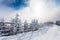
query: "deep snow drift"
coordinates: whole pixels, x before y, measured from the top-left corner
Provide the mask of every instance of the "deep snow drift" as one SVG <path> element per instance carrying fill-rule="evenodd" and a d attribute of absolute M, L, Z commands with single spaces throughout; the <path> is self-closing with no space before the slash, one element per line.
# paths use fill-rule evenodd
<path fill-rule="evenodd" d="M 5 36 L 7 37 L 0 37 L 0 40 L 60 40 L 60 26 L 57 26 L 55 25 L 51 27 L 47 26 L 49 27 L 45 26 L 47 27 L 43 28 L 43 30 L 39 29 L 38 31 L 32 32 L 32 31 L 27 33 L 19 34 L 12 36 L 7 36 L 9 37 Z"/>

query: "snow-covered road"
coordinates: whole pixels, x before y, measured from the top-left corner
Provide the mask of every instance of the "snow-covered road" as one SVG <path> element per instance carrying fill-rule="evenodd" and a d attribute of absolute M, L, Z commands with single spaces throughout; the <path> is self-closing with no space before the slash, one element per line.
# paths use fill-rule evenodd
<path fill-rule="evenodd" d="M 32 31 L 27 33 L 19 34 L 12 36 L 10 36 L 6 37 L 8 36 L 4 37 L 0 37 L 0 40 L 60 40 L 60 26 L 53 25 L 55 26 L 51 27 L 47 27 L 43 28 L 43 30 L 40 29 L 40 30 L 33 32 Z"/>

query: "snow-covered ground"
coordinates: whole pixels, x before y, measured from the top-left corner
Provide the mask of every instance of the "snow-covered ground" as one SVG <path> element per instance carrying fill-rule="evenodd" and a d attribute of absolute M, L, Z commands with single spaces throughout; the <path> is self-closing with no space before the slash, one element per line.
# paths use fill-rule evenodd
<path fill-rule="evenodd" d="M 45 35 L 39 36 L 41 35 L 34 37 L 36 38 L 31 39 L 34 40 L 60 40 L 60 26 L 58 26 L 54 25 L 54 26 L 50 28 L 47 32 L 48 33 L 43 34 Z"/>
<path fill-rule="evenodd" d="M 31 32 L 33 31 L 26 33 L 19 34 L 12 36 L 14 35 L 10 36 L 6 37 L 8 36 L 5 37 L 0 37 L 0 40 L 60 40 L 60 26 L 59 26 L 53 25 L 55 26 L 49 27 L 45 26 L 44 28 L 40 29 L 37 31 Z"/>

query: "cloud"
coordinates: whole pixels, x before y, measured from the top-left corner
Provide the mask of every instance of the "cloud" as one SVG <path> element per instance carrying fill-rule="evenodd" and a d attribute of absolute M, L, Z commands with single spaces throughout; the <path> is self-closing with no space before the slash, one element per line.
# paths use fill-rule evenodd
<path fill-rule="evenodd" d="M 15 17 L 16 12 L 17 13 L 21 16 L 18 17 L 23 20 L 21 21 L 28 20 L 29 23 L 33 18 L 34 20 L 34 18 L 39 20 L 41 22 L 49 21 L 53 21 L 60 20 L 59 16 L 60 18 L 60 13 L 59 9 L 60 11 L 60 6 L 57 6 L 57 2 L 54 1 L 56 0 L 29 0 L 28 2 L 28 6 L 27 7 L 23 7 L 22 9 L 17 10 L 13 10 L 13 9 L 9 7 L 3 6 L 0 7 L 0 13 L 2 16 L 6 16 L 6 17 L 7 19 L 13 17 Z M 6 14 L 7 14 L 8 15 L 6 15 Z"/>
<path fill-rule="evenodd" d="M 47 4 L 48 2 L 48 6 L 49 12 L 53 14 L 54 16 L 50 19 L 48 20 L 54 20 L 52 21 L 60 20 L 60 1 L 58 0 L 48 0 Z"/>
<path fill-rule="evenodd" d="M 29 3 L 29 7 L 23 9 L 17 12 L 20 13 L 20 16 L 23 20 L 26 19 L 29 21 L 32 19 L 34 19 L 34 18 L 39 20 L 41 22 L 49 21 L 53 21 L 60 20 L 59 17 L 57 20 L 57 17 L 59 13 L 58 14 L 59 10 L 60 7 L 55 5 L 57 4 L 54 2 L 56 0 L 52 1 L 54 0 L 30 0 Z M 55 17 L 56 17 L 56 18 L 55 19 Z"/>

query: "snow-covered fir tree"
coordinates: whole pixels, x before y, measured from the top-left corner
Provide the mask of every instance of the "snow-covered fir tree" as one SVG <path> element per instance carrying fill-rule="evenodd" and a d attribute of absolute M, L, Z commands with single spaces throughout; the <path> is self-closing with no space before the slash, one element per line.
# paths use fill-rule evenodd
<path fill-rule="evenodd" d="M 38 30 L 39 26 L 38 20 L 34 20 L 36 19 L 32 20 L 31 25 L 30 23 L 30 28 L 33 30 Z"/>
<path fill-rule="evenodd" d="M 24 26 L 24 31 L 28 31 L 28 26 L 29 26 L 26 20 L 25 19 Z"/>
<path fill-rule="evenodd" d="M 14 22 L 15 24 L 15 19 L 12 19 L 11 22 L 12 23 L 11 26 L 15 26 Z"/>
<path fill-rule="evenodd" d="M 21 26 L 20 19 L 18 17 L 19 15 L 17 13 L 15 19 L 12 19 L 12 23 L 15 23 L 11 25 L 15 27 L 14 28 L 13 32 L 18 33 L 19 33 L 20 27 Z"/>
<path fill-rule="evenodd" d="M 0 24 L 0 26 L 5 26 L 4 20 L 5 22 L 4 18 L 2 18 Z"/>
<path fill-rule="evenodd" d="M 15 26 L 17 30 L 17 34 L 18 33 L 23 31 L 23 27 L 21 21 L 18 17 L 20 15 L 16 14 L 15 21 Z"/>
<path fill-rule="evenodd" d="M 18 31 L 19 32 L 23 32 L 24 28 L 22 25 L 21 20 L 18 20 L 18 26 L 19 24 Z"/>

